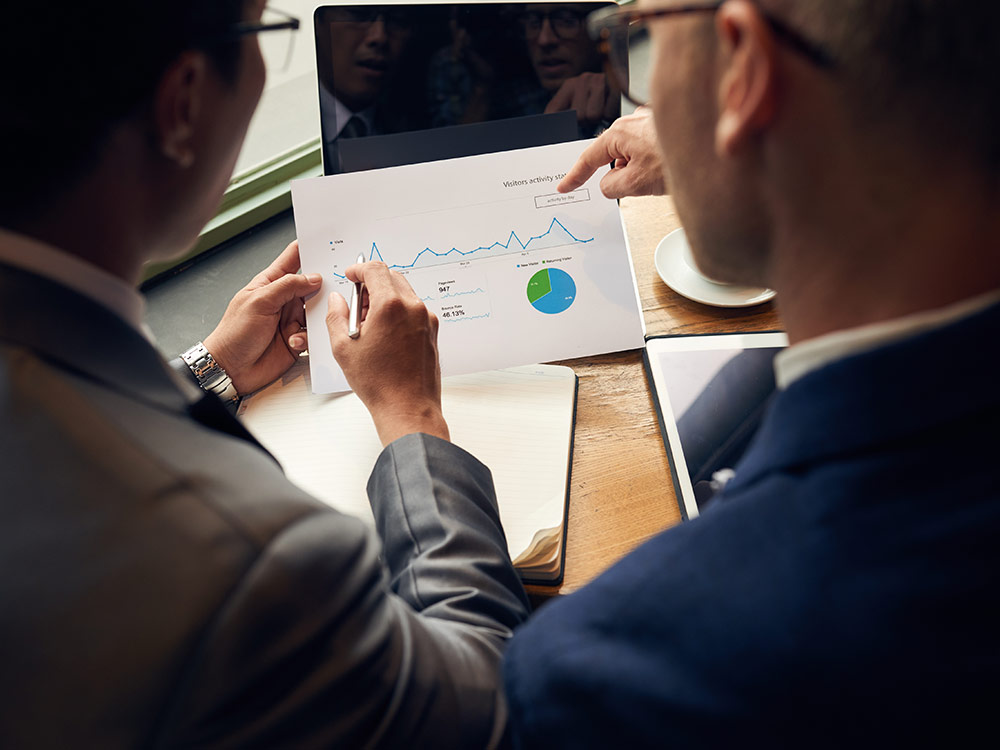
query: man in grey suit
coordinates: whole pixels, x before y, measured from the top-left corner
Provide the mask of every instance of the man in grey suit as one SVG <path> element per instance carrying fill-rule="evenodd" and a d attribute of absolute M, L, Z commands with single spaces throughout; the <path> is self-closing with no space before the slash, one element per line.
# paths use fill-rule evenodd
<path fill-rule="evenodd" d="M 5 9 L 8 34 L 0 53 L 5 110 L 0 127 L 5 193 L 0 205 L 0 429 L 0 747 L 20 748 L 157 746 L 242 747 L 386 746 L 485 747 L 502 742 L 506 713 L 496 674 L 502 645 L 527 612 L 526 598 L 508 556 L 488 469 L 452 444 L 441 411 L 435 321 L 402 278 L 373 262 L 347 271 L 370 291 L 370 306 L 358 339 L 347 336 L 346 302 L 332 298 L 328 323 L 334 351 L 386 444 L 368 485 L 379 535 L 300 492 L 212 395 L 172 371 L 152 346 L 142 325 L 142 301 L 135 289 L 142 264 L 187 248 L 218 206 L 266 75 L 256 37 L 267 30 L 260 0 L 182 0 L 166 5 L 110 0 L 94 5 L 59 1 Z M 301 298 L 319 289 L 320 279 L 299 275 L 295 244 L 236 296 L 218 328 L 187 358 L 201 384 L 226 397 L 261 387 L 288 367 L 303 344 Z"/>

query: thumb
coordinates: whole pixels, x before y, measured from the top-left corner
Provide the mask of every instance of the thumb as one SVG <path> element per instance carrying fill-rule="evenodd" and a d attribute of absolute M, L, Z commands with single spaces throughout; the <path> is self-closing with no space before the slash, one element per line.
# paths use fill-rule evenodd
<path fill-rule="evenodd" d="M 299 274 L 287 274 L 255 291 L 255 303 L 269 312 L 279 311 L 285 304 L 297 298 L 305 297 L 317 291 L 322 283 L 322 276 L 318 274 L 303 275 Z"/>
<path fill-rule="evenodd" d="M 631 162 L 611 170 L 601 180 L 600 187 L 603 194 L 610 199 L 617 199 L 635 196 L 655 195 L 662 193 L 662 188 L 658 188 L 654 178 L 635 163 Z"/>
<path fill-rule="evenodd" d="M 601 179 L 600 184 L 601 191 L 606 198 L 613 199 L 620 199 L 634 194 L 631 176 L 627 167 L 614 169 L 609 172 Z"/>
<path fill-rule="evenodd" d="M 308 344 L 307 332 L 302 326 L 299 320 L 294 318 L 282 323 L 281 334 L 287 345 L 291 351 L 300 353 L 307 350 Z"/>
<path fill-rule="evenodd" d="M 347 336 L 348 326 L 349 307 L 347 302 L 341 294 L 337 292 L 331 292 L 328 298 L 328 311 L 326 317 L 326 325 L 331 336 Z"/>

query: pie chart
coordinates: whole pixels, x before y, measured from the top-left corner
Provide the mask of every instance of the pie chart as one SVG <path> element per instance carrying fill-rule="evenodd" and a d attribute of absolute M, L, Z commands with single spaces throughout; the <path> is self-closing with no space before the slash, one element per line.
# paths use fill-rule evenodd
<path fill-rule="evenodd" d="M 576 286 L 572 277 L 563 270 L 556 268 L 548 268 L 537 272 L 530 279 L 527 286 L 527 298 L 534 308 L 540 312 L 552 315 L 564 312 L 571 306 L 576 296 Z"/>

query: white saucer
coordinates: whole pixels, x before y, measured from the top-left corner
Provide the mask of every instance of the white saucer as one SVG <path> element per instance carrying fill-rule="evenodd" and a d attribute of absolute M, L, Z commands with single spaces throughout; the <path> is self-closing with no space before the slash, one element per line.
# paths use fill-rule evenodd
<path fill-rule="evenodd" d="M 703 304 L 721 307 L 748 307 L 766 302 L 775 296 L 775 291 L 768 289 L 737 285 L 719 284 L 708 280 L 693 267 L 684 229 L 677 229 L 663 238 L 656 249 L 654 258 L 656 270 L 665 284 L 684 297 Z"/>

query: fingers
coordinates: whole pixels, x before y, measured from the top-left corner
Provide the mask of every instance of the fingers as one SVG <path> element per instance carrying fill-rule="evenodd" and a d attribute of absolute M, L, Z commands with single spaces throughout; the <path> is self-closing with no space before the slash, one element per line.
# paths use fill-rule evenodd
<path fill-rule="evenodd" d="M 305 297 L 319 290 L 322 284 L 322 276 L 318 274 L 301 275 L 294 273 L 288 273 L 262 287 L 254 290 L 252 303 L 259 311 L 271 313 L 280 311 L 286 304 L 296 299 Z"/>
<path fill-rule="evenodd" d="M 356 264 L 346 269 L 345 274 L 349 280 L 363 283 L 368 292 L 369 307 L 376 307 L 384 301 L 396 296 L 406 299 L 417 299 L 416 294 L 407 280 L 401 274 L 391 271 L 383 262 L 372 261 L 361 264 Z"/>
<path fill-rule="evenodd" d="M 287 337 L 288 345 L 289 349 L 297 353 L 301 353 L 308 350 L 308 336 L 306 331 L 302 330 L 295 333 Z"/>
<path fill-rule="evenodd" d="M 576 111 L 578 119 L 581 123 L 591 124 L 599 122 L 605 115 L 605 111 L 617 111 L 617 97 L 613 96 L 606 78 L 603 74 L 587 72 L 579 75 L 564 82 L 545 108 L 544 113 L 548 114 L 568 110 Z"/>
<path fill-rule="evenodd" d="M 612 122 L 621 114 L 622 96 L 621 88 L 610 79 L 605 80 L 606 85 L 603 118 L 608 122 Z"/>
<path fill-rule="evenodd" d="M 576 93 L 575 87 L 576 79 L 569 79 L 562 84 L 557 92 L 550 101 L 544 110 L 544 114 L 550 114 L 567 110 L 572 108 L 571 104 Z"/>
<path fill-rule="evenodd" d="M 266 270 L 273 273 L 272 279 L 277 278 L 283 275 L 297 272 L 301 265 L 300 260 L 298 239 L 292 241 L 272 263 Z"/>
<path fill-rule="evenodd" d="M 397 274 L 393 274 L 382 262 L 366 262 L 368 263 L 353 264 L 345 269 L 345 276 L 350 283 L 364 283 L 363 295 L 359 303 L 363 305 L 362 313 L 372 305 L 373 300 L 377 300 L 381 303 L 398 296 L 399 290 L 393 277 L 402 278 Z M 332 341 L 348 337 L 350 308 L 344 296 L 334 291 L 329 295 L 326 322 Z"/>
<path fill-rule="evenodd" d="M 308 347 L 308 338 L 307 333 L 300 321 L 294 319 L 290 319 L 282 323 L 281 332 L 284 339 L 287 343 L 288 348 L 293 352 L 298 353 L 306 351 Z"/>
<path fill-rule="evenodd" d="M 281 313 L 279 325 L 281 335 L 285 340 L 290 351 L 294 353 L 300 353 L 307 350 L 308 342 L 305 327 L 305 311 L 304 306 L 299 300 L 295 300 L 285 305 Z"/>
<path fill-rule="evenodd" d="M 664 179 L 663 162 L 651 114 L 647 110 L 639 109 L 635 114 L 620 118 L 588 147 L 557 187 L 558 192 L 569 192 L 576 189 L 585 182 L 601 167 L 613 162 L 615 166 L 601 179 L 601 190 L 607 198 L 620 198 L 639 195 L 666 195 L 667 189 Z"/>
<path fill-rule="evenodd" d="M 608 88 L 605 76 L 598 74 L 592 74 L 582 82 L 582 90 L 580 94 L 581 106 L 575 108 L 579 114 L 579 119 L 589 123 L 598 123 L 603 117 L 608 96 Z"/>
<path fill-rule="evenodd" d="M 294 239 L 271 264 L 257 275 L 247 287 L 254 289 L 275 281 L 288 274 L 296 274 L 300 267 L 300 261 L 298 241 Z"/>
<path fill-rule="evenodd" d="M 367 285 L 378 284 L 378 279 L 389 276 L 391 272 L 385 264 L 379 261 L 369 261 L 364 263 L 356 263 L 350 266 L 345 269 L 345 275 L 347 279 L 355 283 L 360 282 Z"/>
<path fill-rule="evenodd" d="M 328 298 L 328 311 L 325 319 L 328 330 L 332 338 L 349 338 L 348 333 L 348 327 L 349 307 L 347 302 L 343 296 L 337 292 L 332 292 Z"/>
<path fill-rule="evenodd" d="M 665 195 L 667 190 L 659 163 L 653 164 L 640 160 L 634 161 L 618 165 L 602 178 L 600 185 L 601 191 L 607 198 L 616 199 L 635 196 L 660 195 Z"/>
<path fill-rule="evenodd" d="M 347 267 L 345 274 L 349 281 L 363 284 L 363 295 L 359 302 L 362 306 L 361 322 L 367 322 L 372 315 L 381 319 L 380 325 L 392 327 L 392 321 L 414 315 L 414 311 L 418 309 L 428 318 L 430 327 L 436 332 L 438 323 L 437 318 L 427 309 L 404 276 L 389 269 L 382 262 L 368 262 Z M 327 323 L 332 337 L 338 338 L 347 337 L 350 309 L 343 296 L 338 293 L 332 293 L 328 301 Z M 365 325 L 361 329 L 361 338 L 365 335 Z"/>
<path fill-rule="evenodd" d="M 566 193 L 575 190 L 584 184 L 599 168 L 608 166 L 611 161 L 622 155 L 611 152 L 612 138 L 610 129 L 600 136 L 586 148 L 573 166 L 557 186 L 557 192 Z"/>
<path fill-rule="evenodd" d="M 363 282 L 370 298 L 370 313 L 363 323 L 358 338 L 348 336 L 349 306 L 342 295 L 336 293 L 329 295 L 326 319 L 332 352 L 348 383 L 369 410 L 383 445 L 410 432 L 422 432 L 447 439 L 449 435 L 440 405 L 440 372 L 436 342 L 438 322 L 402 276 L 389 270 L 383 262 L 368 262 L 347 268 L 345 275 L 355 283 Z"/>
<path fill-rule="evenodd" d="M 636 178 L 634 169 L 630 170 L 627 164 L 620 167 L 613 168 L 601 181 L 600 185 L 601 191 L 607 198 L 616 199 L 632 196 L 637 194 Z"/>

